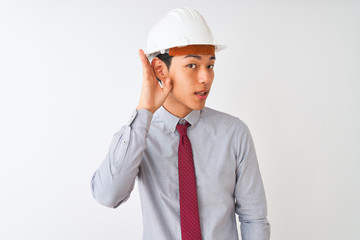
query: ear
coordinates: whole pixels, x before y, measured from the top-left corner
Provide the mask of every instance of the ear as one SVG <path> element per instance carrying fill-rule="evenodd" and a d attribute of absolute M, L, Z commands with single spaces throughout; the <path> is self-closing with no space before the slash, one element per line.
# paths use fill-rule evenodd
<path fill-rule="evenodd" d="M 161 80 L 161 81 L 165 81 L 165 80 L 168 76 L 168 69 L 166 65 L 163 61 L 156 57 L 152 60 L 151 64 L 155 74 L 157 78 Z"/>

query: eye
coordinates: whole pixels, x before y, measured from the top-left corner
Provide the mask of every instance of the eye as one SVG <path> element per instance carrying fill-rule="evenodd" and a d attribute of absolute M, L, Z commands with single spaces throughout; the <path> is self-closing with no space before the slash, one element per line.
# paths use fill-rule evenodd
<path fill-rule="evenodd" d="M 196 68 L 196 64 L 188 64 L 187 66 L 192 69 L 195 69 Z"/>
<path fill-rule="evenodd" d="M 214 64 L 212 64 L 208 66 L 208 69 L 213 69 L 214 68 Z"/>

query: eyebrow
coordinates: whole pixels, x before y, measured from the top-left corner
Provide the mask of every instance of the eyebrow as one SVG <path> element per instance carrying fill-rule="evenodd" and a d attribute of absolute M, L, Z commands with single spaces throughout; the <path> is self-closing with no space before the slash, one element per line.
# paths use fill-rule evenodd
<path fill-rule="evenodd" d="M 183 58 L 187 58 L 192 57 L 197 59 L 200 60 L 202 59 L 202 57 L 198 55 L 194 55 L 190 54 L 188 55 L 187 55 Z M 210 59 L 210 60 L 214 60 L 217 58 L 215 56 L 211 56 Z"/>

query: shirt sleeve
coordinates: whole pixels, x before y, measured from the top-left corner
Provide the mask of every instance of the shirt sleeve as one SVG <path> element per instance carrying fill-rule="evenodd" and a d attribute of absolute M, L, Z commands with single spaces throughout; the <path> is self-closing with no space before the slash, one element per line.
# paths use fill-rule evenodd
<path fill-rule="evenodd" d="M 235 191 L 236 209 L 236 213 L 238 214 L 241 225 L 241 235 L 243 240 L 266 240 L 270 239 L 270 225 L 267 219 L 267 207 L 265 194 L 254 145 L 249 129 L 244 123 L 240 121 L 240 127 L 237 146 L 237 156 L 236 185 Z"/>
<path fill-rule="evenodd" d="M 115 208 L 128 199 L 134 187 L 136 177 L 139 171 L 143 153 L 147 147 L 147 137 L 153 114 L 149 111 L 145 109 L 140 109 L 134 111 L 127 125 L 123 126 L 119 131 L 114 134 L 107 154 L 105 158 L 93 175 L 91 182 L 91 188 L 93 196 L 99 203 L 109 207 Z"/>

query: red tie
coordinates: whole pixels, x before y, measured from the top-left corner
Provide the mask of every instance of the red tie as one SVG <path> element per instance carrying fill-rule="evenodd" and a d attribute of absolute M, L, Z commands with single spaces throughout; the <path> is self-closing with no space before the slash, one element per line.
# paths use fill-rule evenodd
<path fill-rule="evenodd" d="M 198 206 L 196 185 L 194 165 L 191 144 L 189 139 L 187 135 L 187 127 L 191 125 L 187 121 L 185 125 L 179 124 L 177 125 L 177 129 L 180 135 L 180 138 L 178 150 L 178 160 L 179 182 L 180 208 L 180 214 L 181 230 L 182 240 L 201 240 L 201 233 L 199 215 Z"/>

